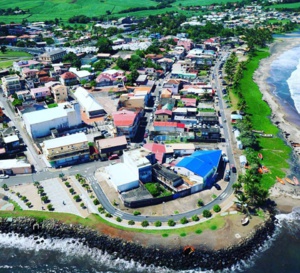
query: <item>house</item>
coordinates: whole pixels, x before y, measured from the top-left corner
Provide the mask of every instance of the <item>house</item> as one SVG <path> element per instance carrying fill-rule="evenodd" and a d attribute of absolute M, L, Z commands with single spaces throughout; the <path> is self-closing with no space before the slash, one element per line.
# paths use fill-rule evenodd
<path fill-rule="evenodd" d="M 57 84 L 51 87 L 51 91 L 54 97 L 54 101 L 57 103 L 66 101 L 68 97 L 67 88 L 66 86 L 59 84 Z"/>
<path fill-rule="evenodd" d="M 163 69 L 166 73 L 167 72 L 171 71 L 172 66 L 174 62 L 174 60 L 170 58 L 164 58 L 166 57 L 162 58 L 156 61 Z"/>
<path fill-rule="evenodd" d="M 175 132 L 177 133 L 184 132 L 185 125 L 181 123 L 175 122 L 169 122 L 157 121 L 153 122 L 154 131 L 161 132 Z"/>
<path fill-rule="evenodd" d="M 106 86 L 117 85 L 121 83 L 126 81 L 126 77 L 124 71 L 120 70 L 110 69 L 102 72 L 96 79 L 96 85 L 97 87 Z"/>
<path fill-rule="evenodd" d="M 187 51 L 191 50 L 194 46 L 193 41 L 190 39 L 184 38 L 182 38 L 177 41 L 177 46 L 181 46 L 185 48 L 186 52 Z"/>
<path fill-rule="evenodd" d="M 20 150 L 20 144 L 19 137 L 16 135 L 11 135 L 9 136 L 3 137 L 3 139 L 4 145 L 6 150 L 8 154 L 14 153 Z"/>
<path fill-rule="evenodd" d="M 98 59 L 96 55 L 90 54 L 88 54 L 82 58 L 81 59 L 81 65 L 92 64 L 98 60 L 96 59 Z"/>
<path fill-rule="evenodd" d="M 16 75 L 11 75 L 5 76 L 1 78 L 2 84 L 2 86 L 3 94 L 7 97 L 13 94 L 17 91 L 18 91 L 22 90 L 22 86 L 21 84 L 20 77 L 19 76 L 15 74 Z"/>
<path fill-rule="evenodd" d="M 154 114 L 155 114 L 155 116 L 154 120 L 157 121 L 170 121 L 172 117 L 172 111 L 167 109 L 159 109 L 161 110 L 156 110 Z"/>
<path fill-rule="evenodd" d="M 79 103 L 83 111 L 84 112 L 85 112 L 88 118 L 93 118 L 105 115 L 106 113 L 104 109 L 98 102 L 87 90 L 82 87 L 78 87 L 75 92 L 74 95 Z"/>
<path fill-rule="evenodd" d="M 65 166 L 87 162 L 89 159 L 89 148 L 87 136 L 83 133 L 74 134 L 65 136 L 44 141 L 42 145 L 43 154 L 44 154 L 46 158 L 49 162 L 51 166 L 56 168 L 58 167 Z"/>
<path fill-rule="evenodd" d="M 239 114 L 231 114 L 231 121 L 232 123 L 236 123 L 238 120 L 242 120 L 243 118 L 243 116 Z"/>
<path fill-rule="evenodd" d="M 63 85 L 68 86 L 76 85 L 78 83 L 77 78 L 77 77 L 74 73 L 70 72 L 67 72 L 63 73 L 60 77 L 60 81 Z"/>
<path fill-rule="evenodd" d="M 18 91 L 14 94 L 16 94 L 18 99 L 22 100 L 24 102 L 30 101 L 34 100 L 33 96 L 31 92 L 27 90 L 21 90 L 23 91 Z"/>
<path fill-rule="evenodd" d="M 155 158 L 155 155 L 148 151 L 142 148 L 132 150 L 124 151 L 123 156 L 123 162 L 128 166 L 128 170 L 133 173 L 137 173 L 140 181 L 143 183 L 151 182 L 152 180 L 152 166 L 151 162 L 154 162 Z"/>
<path fill-rule="evenodd" d="M 155 159 L 156 159 L 158 163 L 163 164 L 165 162 L 166 156 L 166 150 L 165 145 L 156 143 L 147 143 L 143 145 L 143 148 L 154 154 L 155 154 Z"/>
<path fill-rule="evenodd" d="M 51 51 L 50 52 L 46 52 L 42 54 L 39 56 L 39 60 L 43 62 L 49 62 L 53 63 L 62 61 L 63 57 L 68 53 L 64 50 L 59 49 Z"/>
<path fill-rule="evenodd" d="M 49 88 L 44 86 L 45 87 L 40 87 L 31 89 L 30 91 L 32 95 L 32 97 L 38 101 L 44 100 L 46 97 L 51 95 L 50 89 Z"/>
<path fill-rule="evenodd" d="M 91 77 L 91 73 L 89 71 L 85 70 L 78 70 L 75 68 L 70 68 L 69 71 L 75 74 L 77 77 L 78 82 L 85 81 L 89 81 L 90 77 Z"/>
<path fill-rule="evenodd" d="M 215 182 L 216 177 L 218 168 L 221 160 L 222 150 L 204 150 L 202 151 L 196 151 L 191 155 L 183 158 L 174 166 L 174 170 L 179 174 L 186 176 L 189 180 L 191 188 L 191 193 L 195 193 L 200 191 L 207 187 L 211 187 Z"/>
<path fill-rule="evenodd" d="M 195 150 L 195 145 L 192 143 L 172 143 L 168 144 L 165 144 L 166 153 L 167 155 L 178 156 L 184 156 L 192 154 Z"/>
<path fill-rule="evenodd" d="M 182 177 L 177 174 L 158 164 L 154 164 L 152 169 L 153 177 L 155 181 L 158 181 L 169 188 L 174 191 L 177 191 L 177 187 L 181 186 L 184 182 L 182 178 Z"/>
<path fill-rule="evenodd" d="M 22 159 L 6 159 L 4 160 L 0 160 L 0 171 L 4 174 L 12 175 L 21 174 L 28 174 L 32 173 L 32 167 L 29 163 Z"/>
<path fill-rule="evenodd" d="M 28 134 L 33 138 L 37 138 L 46 136 L 51 134 L 51 129 L 64 130 L 75 127 L 81 124 L 81 118 L 80 107 L 77 102 L 67 102 L 58 104 L 58 107 L 45 109 L 40 110 L 23 114 L 23 119 L 24 125 Z"/>
<path fill-rule="evenodd" d="M 22 69 L 21 74 L 23 78 L 35 78 L 37 73 L 40 70 L 36 69 L 31 69 L 26 67 Z"/>
<path fill-rule="evenodd" d="M 187 107 L 197 107 L 197 99 L 195 98 L 181 98 L 182 99 L 180 99 L 182 103 L 183 101 L 184 106 Z"/>
<path fill-rule="evenodd" d="M 120 136 L 118 137 L 108 138 L 96 140 L 96 145 L 99 151 L 100 156 L 103 160 L 107 159 L 110 155 L 115 154 L 122 154 L 123 150 L 125 150 L 127 147 L 127 141 L 125 136 Z"/>
<path fill-rule="evenodd" d="M 139 109 L 132 111 L 124 109 L 123 110 L 116 112 L 112 114 L 114 123 L 115 128 L 116 126 L 117 135 L 119 136 L 124 135 L 128 139 L 132 139 L 136 134 L 139 124 L 141 118 L 143 114 L 143 110 Z"/>
<path fill-rule="evenodd" d="M 163 83 L 163 87 L 161 88 L 166 89 L 167 89 L 171 91 L 171 94 L 174 95 L 175 93 L 175 95 L 179 93 L 179 89 L 181 88 L 181 81 L 179 80 L 173 79 L 169 79 L 168 81 Z"/>
<path fill-rule="evenodd" d="M 146 84 L 148 80 L 147 81 L 148 76 L 146 75 L 139 75 L 139 76 L 136 80 L 136 84 L 141 85 L 145 85 Z"/>

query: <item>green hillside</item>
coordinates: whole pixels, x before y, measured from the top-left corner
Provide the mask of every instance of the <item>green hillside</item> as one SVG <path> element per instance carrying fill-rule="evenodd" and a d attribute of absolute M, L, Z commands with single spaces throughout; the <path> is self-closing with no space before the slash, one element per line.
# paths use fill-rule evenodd
<path fill-rule="evenodd" d="M 1 9 L 5 9 L 18 7 L 24 10 L 30 10 L 29 14 L 0 16 L 0 21 L 8 23 L 11 22 L 20 22 L 25 18 L 29 21 L 37 21 L 52 20 L 56 18 L 61 19 L 66 22 L 71 17 L 75 15 L 98 16 L 105 15 L 107 11 L 110 11 L 114 17 L 120 17 L 128 15 L 145 16 L 152 14 L 159 14 L 168 11 L 180 11 L 180 6 L 185 6 L 208 5 L 217 2 L 214 0 L 204 0 L 200 1 L 194 0 L 178 0 L 170 5 L 173 7 L 157 10 L 140 11 L 131 13 L 121 14 L 117 13 L 122 10 L 134 7 L 142 7 L 157 6 L 158 2 L 150 0 L 137 1 L 135 0 L 128 0 L 124 1 L 120 0 L 36 0 L 11 0 L 9 1 L 2 1 L 1 5 Z M 233 0 L 219 0 L 218 3 L 237 2 Z"/>

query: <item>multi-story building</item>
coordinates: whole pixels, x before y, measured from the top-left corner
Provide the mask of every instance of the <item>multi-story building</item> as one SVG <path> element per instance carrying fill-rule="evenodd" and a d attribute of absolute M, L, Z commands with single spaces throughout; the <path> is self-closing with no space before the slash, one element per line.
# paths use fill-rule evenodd
<path fill-rule="evenodd" d="M 2 82 L 2 86 L 3 92 L 5 96 L 9 96 L 13 94 L 17 91 L 19 91 L 23 88 L 22 87 L 19 76 L 17 75 L 9 75 L 1 78 Z"/>
<path fill-rule="evenodd" d="M 43 62 L 57 62 L 61 61 L 66 54 L 67 54 L 65 50 L 64 50 L 59 49 L 44 53 L 39 56 L 39 60 Z"/>
<path fill-rule="evenodd" d="M 59 84 L 60 85 L 56 85 L 51 88 L 52 93 L 54 97 L 54 99 L 56 103 L 61 102 L 63 102 L 67 100 L 68 95 L 67 91 L 67 87 Z"/>
<path fill-rule="evenodd" d="M 84 133 L 77 133 L 79 134 L 74 134 L 44 141 L 42 147 L 43 145 L 43 153 L 46 157 L 52 167 L 56 167 L 65 166 L 77 163 L 81 163 L 85 162 L 89 160 L 89 150 L 88 139 Z"/>
<path fill-rule="evenodd" d="M 56 129 L 59 131 L 63 131 L 81 124 L 81 118 L 80 107 L 77 102 L 67 102 L 59 104 L 58 103 L 58 107 L 44 109 L 23 114 L 23 119 L 24 125 L 29 135 L 33 138 L 37 138 L 46 136 L 51 134 L 51 129 Z"/>

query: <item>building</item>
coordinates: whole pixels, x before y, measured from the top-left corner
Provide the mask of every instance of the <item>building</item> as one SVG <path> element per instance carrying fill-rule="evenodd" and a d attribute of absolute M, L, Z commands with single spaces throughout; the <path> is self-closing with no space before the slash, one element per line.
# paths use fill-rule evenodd
<path fill-rule="evenodd" d="M 88 118 L 93 118 L 105 115 L 106 113 L 104 109 L 88 91 L 82 87 L 78 87 L 75 92 L 74 95 L 79 103 L 83 111 L 84 112 L 85 112 Z"/>
<path fill-rule="evenodd" d="M 160 121 L 156 121 L 154 122 L 153 123 L 154 131 L 161 132 L 175 132 L 179 133 L 180 132 L 184 132 L 185 126 L 185 124 L 176 122 L 171 122 L 165 121 L 167 122 Z"/>
<path fill-rule="evenodd" d="M 57 62 L 62 61 L 63 57 L 67 54 L 65 50 L 57 49 L 58 50 L 49 51 L 51 52 L 46 52 L 42 54 L 39 56 L 39 60 L 42 62 Z"/>
<path fill-rule="evenodd" d="M 62 84 L 66 86 L 70 86 L 75 85 L 78 83 L 77 78 L 77 77 L 74 73 L 70 72 L 67 72 L 63 73 L 60 77 L 60 79 L 59 79 Z"/>
<path fill-rule="evenodd" d="M 174 191 L 177 191 L 177 187 L 181 186 L 184 182 L 182 178 L 182 177 L 162 166 L 158 164 L 154 164 L 153 167 L 152 171 L 154 180 L 158 181 L 163 184 L 169 188 Z"/>
<path fill-rule="evenodd" d="M 44 87 L 32 88 L 30 91 L 32 95 L 32 97 L 38 101 L 44 100 L 46 97 L 51 95 L 50 89 L 48 87 L 42 86 Z"/>
<path fill-rule="evenodd" d="M 51 129 L 55 129 L 63 131 L 81 124 L 80 105 L 76 102 L 58 104 L 58 107 L 40 110 L 23 114 L 23 122 L 28 134 L 33 138 L 37 138 L 46 136 L 51 134 Z"/>
<path fill-rule="evenodd" d="M 161 164 L 163 164 L 165 162 L 166 156 L 166 149 L 165 145 L 156 143 L 147 143 L 145 144 L 144 144 L 143 148 L 147 150 L 155 155 L 155 159 Z"/>
<path fill-rule="evenodd" d="M 91 73 L 89 71 L 85 70 L 78 70 L 75 68 L 70 68 L 69 71 L 75 74 L 77 78 L 78 82 L 85 81 L 89 81 L 90 77 L 91 77 Z"/>
<path fill-rule="evenodd" d="M 128 166 L 128 170 L 133 173 L 137 173 L 140 181 L 144 183 L 151 182 L 152 180 L 152 167 L 151 162 L 155 162 L 155 155 L 148 151 L 142 148 L 138 148 L 140 149 L 128 150 L 130 151 L 124 151 L 123 155 L 123 159 L 124 163 Z"/>
<path fill-rule="evenodd" d="M 170 121 L 172 117 L 172 111 L 167 109 L 162 109 L 155 111 L 155 119 L 153 120 L 158 121 L 166 122 L 164 121 Z"/>
<path fill-rule="evenodd" d="M 5 96 L 7 97 L 13 94 L 17 91 L 19 91 L 23 88 L 22 87 L 19 76 L 15 74 L 16 75 L 11 75 L 5 76 L 1 78 L 2 84 L 2 89 Z"/>
<path fill-rule="evenodd" d="M 107 159 L 110 155 L 115 154 L 122 154 L 123 150 L 125 150 L 127 147 L 127 141 L 125 136 L 118 136 L 120 137 L 108 138 L 104 139 L 96 140 L 96 145 L 99 151 L 99 152 L 101 159 Z"/>
<path fill-rule="evenodd" d="M 222 150 L 203 150 L 201 151 L 195 151 L 192 155 L 185 157 L 181 160 L 174 166 L 174 170 L 179 174 L 187 177 L 191 188 L 191 193 L 199 192 L 205 188 L 210 187 L 214 184 L 217 174 L 218 167 L 221 160 Z"/>
<path fill-rule="evenodd" d="M 138 109 L 134 111 L 127 110 L 123 110 L 119 111 L 112 114 L 114 122 L 114 126 L 116 127 L 118 137 L 119 136 L 123 135 L 128 139 L 132 139 L 136 134 L 140 120 L 143 114 L 142 110 Z"/>
<path fill-rule="evenodd" d="M 12 175 L 17 174 L 27 174 L 32 173 L 32 169 L 31 165 L 27 162 L 23 160 L 17 159 L 6 159 L 4 160 L 0 160 L 0 171 L 4 174 Z"/>
<path fill-rule="evenodd" d="M 52 139 L 44 141 L 42 146 L 43 148 L 43 153 L 49 162 L 52 167 L 56 167 L 65 166 L 73 164 L 77 164 L 85 162 L 89 160 L 89 150 L 88 139 L 84 133 L 78 133 L 66 136 Z"/>
<path fill-rule="evenodd" d="M 59 84 L 54 86 L 51 89 L 51 91 L 54 97 L 55 102 L 57 103 L 66 101 L 68 97 L 67 88 L 67 87 Z"/>
<path fill-rule="evenodd" d="M 127 165 L 123 163 L 118 163 L 120 164 L 110 165 L 105 168 L 107 173 L 109 176 L 110 183 L 114 188 L 119 193 L 131 190 L 132 189 L 139 187 L 139 178 L 137 173 L 128 171 L 128 167 Z"/>
<path fill-rule="evenodd" d="M 19 151 L 20 147 L 20 143 L 19 138 L 17 135 L 12 135 L 4 137 L 3 136 L 3 140 L 7 153 L 13 153 Z"/>

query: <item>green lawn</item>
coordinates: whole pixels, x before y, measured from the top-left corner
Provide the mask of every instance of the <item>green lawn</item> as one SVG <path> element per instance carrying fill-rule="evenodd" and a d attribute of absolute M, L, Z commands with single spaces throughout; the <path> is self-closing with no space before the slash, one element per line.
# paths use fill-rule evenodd
<path fill-rule="evenodd" d="M 153 226 L 149 229 L 150 228 L 145 229 L 140 227 L 134 227 L 130 228 L 115 224 L 112 223 L 103 218 L 98 215 L 92 214 L 86 218 L 82 218 L 78 216 L 70 214 L 64 213 L 49 212 L 39 211 L 14 211 L 12 212 L 0 211 L 0 217 L 22 217 L 20 216 L 34 217 L 40 222 L 47 219 L 55 219 L 64 223 L 69 224 L 80 224 L 95 229 L 99 228 L 99 224 L 105 224 L 122 230 L 138 232 L 149 234 L 155 234 L 160 235 L 164 234 L 173 235 L 179 235 L 183 233 L 190 234 L 200 230 L 202 231 L 214 229 L 214 230 L 219 229 L 223 227 L 225 223 L 224 217 L 217 216 L 205 222 L 197 224 L 176 229 L 160 229 Z M 235 215 L 229 216 L 234 217 Z"/>
<path fill-rule="evenodd" d="M 22 1 L 16 0 L 11 0 L 9 1 L 2 1 L 1 8 L 5 9 L 18 7 L 22 9 L 29 10 L 31 14 L 18 15 L 0 16 L 0 21 L 8 23 L 11 22 L 20 22 L 25 18 L 30 21 L 39 21 L 52 20 L 56 18 L 61 19 L 65 22 L 72 16 L 82 14 L 91 17 L 105 15 L 107 11 L 111 11 L 114 17 L 121 17 L 129 15 L 132 16 L 145 16 L 164 13 L 168 11 L 175 11 L 184 13 L 188 16 L 201 13 L 201 10 L 196 12 L 192 11 L 181 11 L 179 5 L 186 6 L 194 6 L 209 5 L 217 2 L 214 0 L 199 1 L 191 0 L 178 0 L 172 4 L 172 7 L 159 10 L 150 10 L 140 11 L 123 14 L 118 14 L 119 11 L 134 7 L 143 7 L 156 6 L 158 2 L 150 0 L 146 0 L 139 2 L 132 0 L 123 1 L 119 0 L 76 0 L 72 1 L 68 0 L 37 0 L 39 1 L 27 0 Z M 233 0 L 221 0 L 217 3 L 234 2 L 238 2 Z"/>
<path fill-rule="evenodd" d="M 266 7 L 268 8 L 288 8 L 292 9 L 299 8 L 300 6 L 300 2 L 295 2 L 297 3 L 290 3 L 280 4 L 276 4 L 269 6 Z"/>
<path fill-rule="evenodd" d="M 254 130 L 262 130 L 268 134 L 273 134 L 275 138 L 259 138 L 259 143 L 262 148 L 261 151 L 264 157 L 262 164 L 271 170 L 271 174 L 264 174 L 262 180 L 263 186 L 267 189 L 274 185 L 277 176 L 282 177 L 286 176 L 284 170 L 289 168 L 288 162 L 291 152 L 291 148 L 285 144 L 283 140 L 277 136 L 279 132 L 279 130 L 270 120 L 271 111 L 267 103 L 262 100 L 262 95 L 257 85 L 252 79 L 253 74 L 258 67 L 260 60 L 269 56 L 269 52 L 263 51 L 257 51 L 257 55 L 247 64 L 243 79 L 241 81 L 241 88 L 243 91 L 244 97 L 247 103 L 247 108 L 246 113 L 251 116 L 252 125 Z"/>
<path fill-rule="evenodd" d="M 0 69 L 2 68 L 6 68 L 12 66 L 13 62 L 14 62 L 20 59 L 30 59 L 32 55 L 29 54 L 25 52 L 12 51 L 8 51 L 4 53 L 1 53 L 0 51 Z"/>

